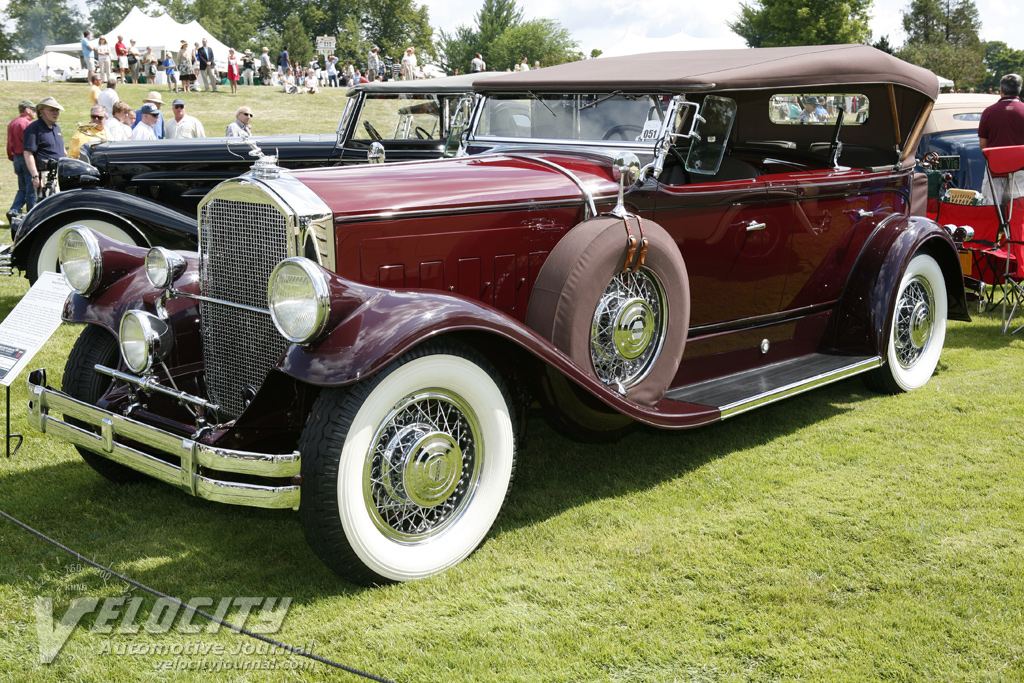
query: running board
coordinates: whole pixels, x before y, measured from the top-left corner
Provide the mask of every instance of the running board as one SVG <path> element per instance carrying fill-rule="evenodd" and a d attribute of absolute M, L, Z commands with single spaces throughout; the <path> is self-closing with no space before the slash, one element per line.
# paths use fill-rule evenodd
<path fill-rule="evenodd" d="M 664 397 L 677 401 L 717 407 L 724 419 L 785 398 L 880 367 L 883 362 L 880 356 L 848 356 L 825 354 L 812 354 L 684 387 L 668 391 Z"/>

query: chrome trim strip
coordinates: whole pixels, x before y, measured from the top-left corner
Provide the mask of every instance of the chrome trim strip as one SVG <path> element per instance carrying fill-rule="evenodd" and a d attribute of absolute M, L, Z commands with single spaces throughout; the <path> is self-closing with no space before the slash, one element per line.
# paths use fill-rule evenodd
<path fill-rule="evenodd" d="M 841 380 L 854 375 L 864 373 L 879 367 L 883 364 L 883 358 L 879 357 L 858 362 L 854 364 L 770 391 L 755 396 L 720 408 L 721 416 L 723 420 L 771 403 Z"/>
<path fill-rule="evenodd" d="M 173 389 L 165 387 L 157 382 L 153 376 L 139 377 L 97 364 L 93 367 L 97 372 L 139 387 L 143 390 L 165 394 L 183 402 L 191 403 L 211 410 L 215 412 L 219 411 L 219 406 L 204 399 Z"/>
<path fill-rule="evenodd" d="M 45 371 L 40 369 L 30 373 L 27 383 L 29 394 L 27 420 L 36 430 L 93 451 L 115 462 L 182 489 L 195 496 L 217 502 L 267 508 L 299 508 L 299 485 L 269 486 L 221 480 L 198 474 L 198 468 L 268 477 L 293 477 L 299 475 L 301 458 L 298 451 L 282 454 L 267 454 L 218 448 L 176 435 L 85 403 L 45 386 L 46 378 Z M 181 461 L 178 466 L 116 441 L 116 436 L 146 444 L 151 449 Z M 96 428 L 98 434 L 65 421 L 70 418 Z M 62 413 L 64 420 L 50 416 L 50 410 Z"/>
<path fill-rule="evenodd" d="M 556 200 L 519 202 L 510 204 L 491 204 L 468 207 L 427 209 L 404 211 L 393 210 L 348 216 L 340 216 L 335 219 L 336 223 L 353 222 L 361 222 L 375 220 L 392 220 L 409 218 L 432 217 L 448 215 L 464 216 L 470 214 L 476 214 L 500 211 L 526 211 L 539 209 L 577 208 L 578 204 L 574 201 L 570 202 L 562 199 Z M 608 200 L 612 202 L 616 199 L 615 195 L 595 197 L 595 201 L 601 201 Z"/>
<path fill-rule="evenodd" d="M 264 309 L 247 305 L 206 296 L 195 293 L 187 293 L 173 288 L 167 291 L 174 297 L 187 298 L 209 302 L 264 314 L 270 316 L 270 309 Z"/>
<path fill-rule="evenodd" d="M 577 185 L 584 197 L 586 205 L 590 212 L 590 216 L 584 216 L 584 219 L 598 215 L 596 209 L 592 193 L 586 189 L 581 180 L 574 174 L 567 169 L 549 160 L 539 157 L 534 157 L 510 153 L 504 153 L 503 156 L 527 161 L 531 161 L 553 169 L 563 174 Z"/>

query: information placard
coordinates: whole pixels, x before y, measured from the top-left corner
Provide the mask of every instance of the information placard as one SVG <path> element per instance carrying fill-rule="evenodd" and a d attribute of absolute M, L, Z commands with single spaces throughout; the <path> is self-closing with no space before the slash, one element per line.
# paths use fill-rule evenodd
<path fill-rule="evenodd" d="M 65 302 L 71 291 L 61 273 L 44 272 L 28 292 L 0 324 L 0 385 L 9 386 L 21 372 L 61 323 L 61 313 Z"/>

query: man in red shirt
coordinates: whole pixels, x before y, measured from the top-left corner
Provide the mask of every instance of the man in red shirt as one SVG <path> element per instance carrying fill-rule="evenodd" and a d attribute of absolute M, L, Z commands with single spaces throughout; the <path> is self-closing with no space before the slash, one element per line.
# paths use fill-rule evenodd
<path fill-rule="evenodd" d="M 127 48 L 123 42 L 123 36 L 119 35 L 117 42 L 115 45 L 115 53 L 117 57 L 120 76 L 122 83 L 126 82 L 125 78 L 126 74 L 125 73 L 128 68 L 128 52 Z"/>
<path fill-rule="evenodd" d="M 1017 74 L 1007 74 L 1002 77 L 1000 83 L 1001 99 L 985 109 L 981 117 L 978 130 L 980 148 L 1024 145 L 1024 103 L 1020 99 L 1023 78 Z M 994 178 L 993 187 L 985 188 L 994 201 L 1005 202 L 1009 199 L 1006 195 L 1007 188 L 1006 178 Z M 1024 187 L 1019 185 L 1022 179 L 1018 178 L 1016 182 L 1018 186 L 1014 194 L 1019 197 Z"/>
<path fill-rule="evenodd" d="M 23 206 L 30 211 L 36 202 L 36 195 L 33 187 L 31 175 L 23 156 L 24 150 L 24 132 L 26 128 L 35 118 L 35 103 L 28 100 L 22 100 L 19 104 L 19 116 L 12 120 L 7 127 L 7 156 L 13 163 L 15 172 L 18 179 L 18 189 L 11 207 L 6 214 L 9 222 L 19 215 Z"/>

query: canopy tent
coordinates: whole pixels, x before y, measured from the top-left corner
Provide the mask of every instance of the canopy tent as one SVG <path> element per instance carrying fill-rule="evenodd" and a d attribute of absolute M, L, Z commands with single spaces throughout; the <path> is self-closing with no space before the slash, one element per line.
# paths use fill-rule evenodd
<path fill-rule="evenodd" d="M 198 42 L 201 46 L 203 38 L 208 39 L 208 44 L 213 50 L 218 71 L 226 71 L 228 47 L 214 37 L 195 20 L 186 24 L 180 24 L 164 13 L 152 17 L 144 13 L 137 7 L 133 7 L 119 25 L 104 35 L 112 50 L 118 35 L 122 35 L 127 46 L 132 38 L 136 40 L 136 46 L 143 55 L 149 46 L 160 57 L 165 50 L 179 51 L 182 40 L 187 40 L 190 46 Z M 79 42 L 45 46 L 46 52 L 58 52 L 77 56 L 81 56 L 81 47 Z M 99 36 L 93 36 L 93 40 L 98 40 Z"/>

